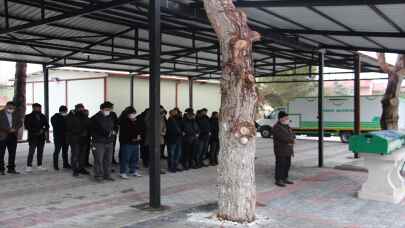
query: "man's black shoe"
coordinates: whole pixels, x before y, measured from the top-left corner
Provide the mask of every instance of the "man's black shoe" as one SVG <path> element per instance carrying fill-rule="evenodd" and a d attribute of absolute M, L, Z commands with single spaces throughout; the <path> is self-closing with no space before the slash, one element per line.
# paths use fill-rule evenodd
<path fill-rule="evenodd" d="M 59 171 L 59 168 L 58 167 L 54 167 L 54 170 Z"/>
<path fill-rule="evenodd" d="M 93 165 L 89 163 L 88 163 L 84 166 L 89 167 L 93 167 Z"/>
<path fill-rule="evenodd" d="M 276 181 L 276 183 L 275 184 L 280 187 L 286 187 L 286 185 L 281 181 Z"/>
<path fill-rule="evenodd" d="M 5 171 L 0 171 L 0 175 L 5 175 Z"/>
<path fill-rule="evenodd" d="M 111 177 L 105 177 L 104 180 L 111 181 L 115 181 L 115 179 Z"/>
<path fill-rule="evenodd" d="M 78 172 L 74 172 L 73 175 L 73 177 L 79 177 L 79 173 Z"/>
<path fill-rule="evenodd" d="M 83 169 L 79 171 L 80 174 L 89 175 L 90 175 L 90 172 L 86 171 L 88 170 Z"/>
<path fill-rule="evenodd" d="M 8 170 L 7 173 L 12 174 L 21 174 L 15 170 Z M 3 170 L 3 172 L 4 172 L 4 171 Z"/>
<path fill-rule="evenodd" d="M 285 183 L 283 184 L 294 184 L 294 182 L 287 180 L 282 181 Z"/>
<path fill-rule="evenodd" d="M 68 165 L 63 165 L 63 168 L 66 169 L 71 169 L 72 168 L 71 165 L 67 164 Z"/>

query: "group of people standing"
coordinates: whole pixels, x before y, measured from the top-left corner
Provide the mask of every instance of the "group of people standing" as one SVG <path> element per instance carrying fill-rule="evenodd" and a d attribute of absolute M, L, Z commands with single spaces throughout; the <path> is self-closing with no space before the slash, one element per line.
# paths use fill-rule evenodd
<path fill-rule="evenodd" d="M 100 111 L 91 117 L 83 104 L 77 104 L 74 109 L 69 112 L 67 106 L 60 106 L 59 112 L 53 115 L 51 119 L 53 130 L 54 147 L 53 160 L 53 167 L 57 172 L 59 169 L 59 158 L 62 151 L 62 163 L 64 169 L 71 169 L 75 178 L 81 175 L 90 175 L 86 168 L 93 166 L 94 179 L 99 182 L 106 180 L 113 181 L 111 174 L 114 160 L 115 143 L 118 137 L 120 145 L 119 153 L 120 177 L 126 179 L 130 176 L 141 176 L 138 171 L 139 167 L 139 159 L 140 157 L 145 168 L 149 165 L 149 148 L 151 140 L 151 116 L 148 109 L 138 115 L 135 109 L 131 106 L 124 109 L 119 118 L 113 110 L 113 104 L 107 101 L 100 105 Z M 191 108 L 185 110 L 184 116 L 178 108 L 171 110 L 168 119 L 166 110 L 161 106 L 160 142 L 161 146 L 161 157 L 167 159 L 168 171 L 174 172 L 211 165 L 217 165 L 219 148 L 218 123 L 218 112 L 213 112 L 209 118 L 206 109 L 199 110 L 195 115 Z M 37 156 L 37 170 L 47 170 L 43 165 L 43 154 L 45 143 L 48 137 L 50 127 L 47 118 L 42 112 L 41 104 L 36 103 L 32 105 L 32 112 L 23 118 L 18 117 L 15 111 L 17 106 L 12 102 L 8 102 L 4 109 L 0 111 L 0 175 L 5 175 L 5 164 L 4 160 L 6 148 L 8 152 L 8 161 L 7 172 L 11 174 L 20 174 L 15 168 L 15 158 L 17 145 L 18 131 L 23 125 L 28 132 L 28 138 L 29 150 L 27 160 L 26 173 L 32 172 L 35 152 Z M 91 151 L 95 159 L 93 165 L 88 162 Z M 163 156 L 166 145 L 168 157 Z"/>

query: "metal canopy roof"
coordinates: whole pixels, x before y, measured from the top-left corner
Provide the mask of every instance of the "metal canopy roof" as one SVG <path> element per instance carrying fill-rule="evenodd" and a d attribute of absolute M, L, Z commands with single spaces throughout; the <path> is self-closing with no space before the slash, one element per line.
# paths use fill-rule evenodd
<path fill-rule="evenodd" d="M 148 13 L 147 1 L 134 0 L 0 0 L 0 59 L 45 64 L 49 67 L 71 66 L 145 73 L 149 72 Z M 405 53 L 405 23 L 401 17 L 405 11 L 405 2 L 392 0 L 372 1 L 341 0 L 305 1 L 291 0 L 275 1 L 237 1 L 236 4 L 244 8 L 250 19 L 251 27 L 261 33 L 264 38 L 254 46 L 254 57 L 256 76 L 262 77 L 306 66 L 317 65 L 317 52 L 321 49 L 326 49 L 326 66 L 353 69 L 353 53 L 358 50 L 371 51 Z M 200 1 L 178 0 L 165 0 L 162 9 L 162 43 L 161 66 L 162 74 L 199 77 L 219 77 L 220 69 L 218 65 L 220 58 L 216 37 L 207 20 Z M 366 56 L 363 60 L 363 72 L 379 71 L 376 61 Z"/>

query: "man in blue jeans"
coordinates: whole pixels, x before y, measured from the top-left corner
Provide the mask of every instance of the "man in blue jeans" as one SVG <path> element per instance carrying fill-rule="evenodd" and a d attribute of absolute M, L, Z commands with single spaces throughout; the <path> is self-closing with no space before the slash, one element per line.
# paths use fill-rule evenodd
<path fill-rule="evenodd" d="M 120 161 L 120 177 L 124 179 L 128 179 L 128 167 L 129 169 L 129 175 L 137 177 L 141 176 L 136 170 L 136 166 L 139 160 L 139 152 L 141 137 L 141 130 L 139 122 L 136 118 L 136 110 L 130 106 L 125 109 L 119 117 L 120 131 L 119 135 L 120 149 L 119 157 Z"/>
<path fill-rule="evenodd" d="M 183 171 L 177 167 L 181 156 L 182 150 L 181 151 L 182 141 L 182 132 L 183 134 L 181 123 L 178 116 L 179 115 L 178 110 L 174 109 L 169 112 L 169 118 L 167 122 L 167 135 L 168 161 L 168 168 L 169 172 L 170 172 Z"/>

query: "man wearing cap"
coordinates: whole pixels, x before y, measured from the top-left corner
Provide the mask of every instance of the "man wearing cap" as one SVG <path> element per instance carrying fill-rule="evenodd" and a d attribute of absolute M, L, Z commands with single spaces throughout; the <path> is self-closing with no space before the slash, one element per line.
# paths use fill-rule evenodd
<path fill-rule="evenodd" d="M 274 151 L 276 159 L 275 175 L 276 185 L 280 187 L 284 187 L 288 184 L 292 184 L 294 183 L 288 180 L 288 174 L 291 164 L 291 158 L 294 154 L 293 148 L 295 141 L 295 135 L 289 125 L 289 120 L 288 115 L 285 111 L 280 111 L 278 115 L 278 121 L 273 127 L 272 134 L 273 132 L 273 137 Z"/>
<path fill-rule="evenodd" d="M 63 105 L 59 107 L 59 112 L 53 115 L 51 119 L 51 123 L 53 128 L 54 146 L 53 162 L 54 168 L 55 170 L 59 170 L 59 156 L 61 149 L 62 151 L 63 168 L 70 168 L 70 166 L 68 160 L 68 149 L 69 145 L 66 141 L 66 117 L 68 114 L 68 110 L 66 106 Z"/>
<path fill-rule="evenodd" d="M 78 177 L 80 173 L 81 174 L 88 175 L 89 173 L 85 168 L 85 158 L 86 152 L 88 145 L 89 130 L 90 122 L 89 118 L 85 115 L 85 108 L 83 104 L 77 104 L 74 110 L 69 113 L 66 120 L 66 133 L 67 141 L 71 148 L 71 165 L 74 177 Z"/>

